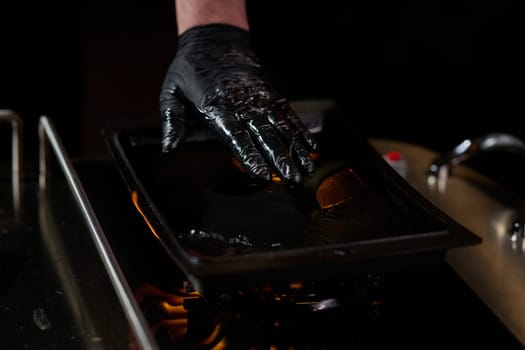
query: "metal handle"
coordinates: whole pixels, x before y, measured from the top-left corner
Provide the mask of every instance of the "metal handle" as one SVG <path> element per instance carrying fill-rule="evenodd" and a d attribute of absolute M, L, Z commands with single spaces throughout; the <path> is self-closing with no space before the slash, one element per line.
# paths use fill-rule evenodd
<path fill-rule="evenodd" d="M 429 168 L 429 182 L 444 182 L 450 173 L 451 167 L 467 160 L 478 154 L 489 151 L 496 150 L 503 150 L 525 152 L 525 143 L 520 139 L 512 135 L 503 133 L 492 133 L 480 137 L 473 140 L 469 139 L 465 139 L 450 152 L 438 158 L 432 162 Z"/>
<path fill-rule="evenodd" d="M 428 184 L 432 186 L 437 184 L 439 191 L 444 191 L 446 186 L 446 181 L 450 173 L 451 167 L 467 160 L 481 153 L 494 150 L 501 150 L 525 153 L 525 142 L 518 138 L 512 135 L 503 133 L 491 133 L 475 139 L 474 140 L 466 139 L 459 144 L 450 152 L 438 158 L 432 162 L 429 169 Z M 525 222 L 525 206 L 523 206 L 515 214 L 512 224 L 510 225 L 509 232 L 514 243 L 518 240 L 524 238 Z"/>
<path fill-rule="evenodd" d="M 11 110 L 0 110 L 0 122 L 8 122 L 11 124 L 12 132 L 12 154 L 11 158 L 12 178 L 13 207 L 15 219 L 19 220 L 22 204 L 22 179 L 23 167 L 22 144 L 23 125 L 22 120 L 18 114 Z"/>
<path fill-rule="evenodd" d="M 41 191 L 45 191 L 48 181 L 49 169 L 49 150 L 52 150 L 59 164 L 87 224 L 93 240 L 124 311 L 127 317 L 140 349 L 157 349 L 158 347 L 154 339 L 135 299 L 133 293 L 117 260 L 89 201 L 78 176 L 51 121 L 45 116 L 41 116 L 39 123 L 40 155 L 39 181 Z"/>

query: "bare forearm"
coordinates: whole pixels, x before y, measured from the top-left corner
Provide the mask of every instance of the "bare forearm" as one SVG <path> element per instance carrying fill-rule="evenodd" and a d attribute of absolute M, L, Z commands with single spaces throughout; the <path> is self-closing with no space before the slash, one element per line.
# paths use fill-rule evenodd
<path fill-rule="evenodd" d="M 192 27 L 199 25 L 203 25 L 213 23 L 221 23 L 236 26 L 248 30 L 249 26 L 246 11 L 246 0 L 175 0 L 176 9 L 177 25 L 179 34 Z"/>

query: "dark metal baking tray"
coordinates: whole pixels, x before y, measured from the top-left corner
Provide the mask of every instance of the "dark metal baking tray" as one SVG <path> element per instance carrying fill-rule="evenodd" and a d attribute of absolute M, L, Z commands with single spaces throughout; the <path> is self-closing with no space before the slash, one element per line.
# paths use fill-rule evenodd
<path fill-rule="evenodd" d="M 230 152 L 207 131 L 199 126 L 190 126 L 190 133 L 185 142 L 172 153 L 162 154 L 160 147 L 160 126 L 156 119 L 110 121 L 103 130 L 109 149 L 127 185 L 138 210 L 169 255 L 183 271 L 196 289 L 202 292 L 223 291 L 251 286 L 305 280 L 342 279 L 369 272 L 418 267 L 443 262 L 447 249 L 479 243 L 480 238 L 448 217 L 422 197 L 399 176 L 367 142 L 355 134 L 345 115 L 327 112 L 323 117 L 322 130 L 316 134 L 321 146 L 316 171 L 301 184 L 293 186 L 277 181 L 259 183 L 252 180 L 235 165 Z"/>

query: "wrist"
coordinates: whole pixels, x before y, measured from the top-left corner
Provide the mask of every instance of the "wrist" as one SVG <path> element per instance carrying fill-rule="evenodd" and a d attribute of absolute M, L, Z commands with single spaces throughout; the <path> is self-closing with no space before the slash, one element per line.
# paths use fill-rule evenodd
<path fill-rule="evenodd" d="M 179 35 L 194 27 L 212 24 L 224 24 L 240 28 L 247 31 L 249 30 L 249 26 L 247 17 L 245 0 L 178 0 L 176 1 L 177 27 Z"/>

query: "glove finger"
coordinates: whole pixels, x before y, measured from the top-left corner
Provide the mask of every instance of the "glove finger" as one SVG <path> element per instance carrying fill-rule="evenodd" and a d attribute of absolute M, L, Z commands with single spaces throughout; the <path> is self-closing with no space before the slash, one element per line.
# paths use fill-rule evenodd
<path fill-rule="evenodd" d="M 289 146 L 290 149 L 294 151 L 297 158 L 300 162 L 303 169 L 310 173 L 314 171 L 315 166 L 313 161 L 304 145 L 303 145 L 301 140 L 298 140 L 296 134 L 288 122 L 281 114 L 276 111 L 271 111 L 268 115 L 268 119 L 276 129 L 277 129 Z"/>
<path fill-rule="evenodd" d="M 277 131 L 272 124 L 268 122 L 266 115 L 256 114 L 254 115 L 246 116 L 246 124 L 252 135 L 269 162 L 276 171 L 280 178 L 286 181 L 291 181 L 297 183 L 301 181 L 301 173 L 295 164 L 292 156 L 288 149 L 283 143 Z"/>
<path fill-rule="evenodd" d="M 169 152 L 175 149 L 184 137 L 185 131 L 185 115 L 186 109 L 183 97 L 178 88 L 169 88 L 166 83 L 161 89 L 160 98 L 160 109 L 162 121 L 161 143 L 163 152 Z"/>
<path fill-rule="evenodd" d="M 296 133 L 300 134 L 309 147 L 312 152 L 316 152 L 319 148 L 319 144 L 300 119 L 295 112 L 290 106 L 287 100 L 281 99 L 276 101 L 276 106 L 277 108 L 293 127 L 295 129 Z"/>
<path fill-rule="evenodd" d="M 261 179 L 267 181 L 271 180 L 271 172 L 267 162 L 256 146 L 251 137 L 249 132 L 245 129 L 243 123 L 226 111 L 215 111 L 213 116 L 208 116 L 207 119 L 211 125 L 226 142 L 233 153 L 236 159 L 251 177 Z"/>

